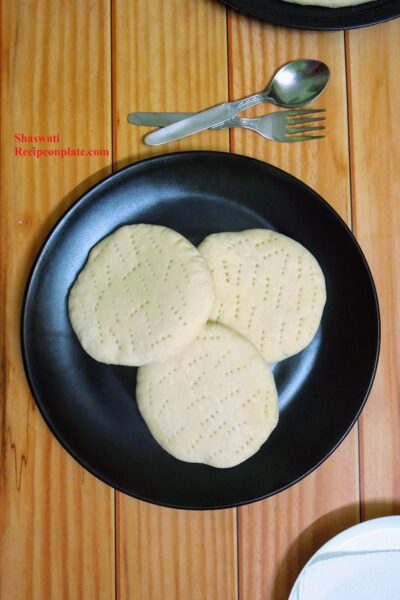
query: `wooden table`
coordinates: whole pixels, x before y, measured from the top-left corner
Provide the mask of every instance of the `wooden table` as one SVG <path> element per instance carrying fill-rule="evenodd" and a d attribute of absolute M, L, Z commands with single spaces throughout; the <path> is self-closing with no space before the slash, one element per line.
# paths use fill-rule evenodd
<path fill-rule="evenodd" d="M 400 142 L 398 138 L 400 107 L 400 20 L 366 29 L 344 33 L 303 32 L 271 26 L 232 12 L 212 0 L 3 0 L 2 41 L 1 277 L 0 335 L 2 350 L 0 561 L 0 600 L 58 599 L 85 600 L 284 600 L 306 559 L 327 539 L 357 521 L 400 512 L 400 418 L 398 356 L 400 349 L 399 257 L 400 251 Z M 361 418 L 339 449 L 315 472 L 283 494 L 242 508 L 211 512 L 189 512 L 159 508 L 115 492 L 86 472 L 67 454 L 51 434 L 31 399 L 21 363 L 19 329 L 21 298 L 31 262 L 50 227 L 81 193 L 116 169 L 149 155 L 187 149 L 215 149 L 250 155 L 279 166 L 307 182 L 331 203 L 354 231 L 370 263 L 378 289 L 382 319 L 382 345 L 379 369 L 373 390 Z M 275 145 L 246 130 L 208 132 L 153 150 L 141 144 L 144 130 L 127 125 L 127 113 L 136 110 L 196 110 L 230 98 L 235 99 L 262 88 L 277 65 L 298 57 L 322 58 L 333 72 L 329 88 L 317 104 L 328 109 L 328 138 L 312 144 Z M 110 151 L 99 155 L 69 157 L 16 155 L 16 149 L 66 147 Z M 14 135 L 60 135 L 61 143 L 18 143 Z"/>

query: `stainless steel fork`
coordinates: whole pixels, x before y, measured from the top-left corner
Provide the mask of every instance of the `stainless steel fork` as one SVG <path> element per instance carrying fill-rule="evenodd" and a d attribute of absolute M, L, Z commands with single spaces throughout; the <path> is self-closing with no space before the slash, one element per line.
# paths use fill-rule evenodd
<path fill-rule="evenodd" d="M 324 138 L 324 135 L 309 135 L 313 132 L 326 129 L 323 125 L 310 125 L 313 123 L 324 121 L 326 117 L 320 114 L 326 111 L 323 109 L 299 109 L 297 110 L 279 111 L 267 114 L 260 117 L 250 118 L 236 117 L 219 125 L 211 129 L 222 129 L 236 127 L 240 127 L 252 130 L 258 133 L 267 139 L 282 142 L 298 142 Z M 161 127 L 178 121 L 191 115 L 191 113 L 164 113 L 136 112 L 128 115 L 128 122 L 132 124 Z M 312 116 L 318 114 L 318 116 Z"/>

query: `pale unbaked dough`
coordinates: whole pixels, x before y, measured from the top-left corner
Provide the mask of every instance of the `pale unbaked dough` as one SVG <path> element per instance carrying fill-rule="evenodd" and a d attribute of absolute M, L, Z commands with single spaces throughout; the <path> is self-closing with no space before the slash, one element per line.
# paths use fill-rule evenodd
<path fill-rule="evenodd" d="M 197 336 L 209 317 L 214 301 L 214 283 L 206 262 L 195 247 L 184 237 L 169 228 L 153 225 L 139 224 L 122 227 L 101 241 L 91 250 L 86 264 L 76 280 L 69 294 L 68 305 L 71 324 L 86 352 L 98 361 L 113 364 L 136 366 L 159 360 L 163 360 L 177 353 Z"/>
<path fill-rule="evenodd" d="M 341 7 L 352 6 L 362 4 L 373 1 L 375 0 L 284 0 L 287 2 L 300 4 L 305 5 L 314 5 L 331 8 L 337 8 Z"/>
<path fill-rule="evenodd" d="M 250 342 L 232 330 L 221 325 L 208 323 L 195 340 L 174 358 L 142 367 L 138 371 L 136 396 L 139 409 L 152 434 L 161 447 L 180 460 L 201 463 L 223 468 L 235 466 L 253 455 L 267 439 L 278 422 L 277 393 L 272 373 L 262 357 Z"/>
<path fill-rule="evenodd" d="M 325 283 L 323 274 L 316 260 L 308 250 L 291 238 L 267 229 L 254 229 L 241 232 L 212 234 L 200 244 L 199 249 L 205 258 L 213 275 L 216 287 L 216 300 L 210 319 L 231 327 L 249 339 L 262 354 L 269 363 L 279 361 L 299 352 L 311 342 L 318 328 L 326 299 Z"/>

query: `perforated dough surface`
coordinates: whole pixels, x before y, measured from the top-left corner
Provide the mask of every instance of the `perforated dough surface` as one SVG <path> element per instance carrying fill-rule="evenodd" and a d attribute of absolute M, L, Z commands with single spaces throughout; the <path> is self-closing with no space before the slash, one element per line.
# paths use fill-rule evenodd
<path fill-rule="evenodd" d="M 168 452 L 180 460 L 201 463 L 223 468 L 235 466 L 253 455 L 267 439 L 278 422 L 277 393 L 272 373 L 261 356 L 251 343 L 230 329 L 220 325 L 208 323 L 199 336 L 177 356 L 166 361 L 147 365 L 138 370 L 136 396 L 139 409 L 154 438 Z"/>
<path fill-rule="evenodd" d="M 209 317 L 214 300 L 214 283 L 206 263 L 196 248 L 185 238 L 173 230 L 160 226 L 140 224 L 122 227 L 101 241 L 91 250 L 86 264 L 74 283 L 69 295 L 68 304 L 70 321 L 84 349 L 96 360 L 107 363 L 135 366 L 158 360 L 163 360 L 177 353 L 197 336 Z"/>
<path fill-rule="evenodd" d="M 213 234 L 204 239 L 199 248 L 211 270 L 216 286 L 216 299 L 210 319 L 231 327 L 250 340 L 262 354 L 269 363 L 279 361 L 297 353 L 307 346 L 316 334 L 321 318 L 326 299 L 325 279 L 317 261 L 309 251 L 291 238 L 267 229 L 254 229 L 241 232 Z"/>

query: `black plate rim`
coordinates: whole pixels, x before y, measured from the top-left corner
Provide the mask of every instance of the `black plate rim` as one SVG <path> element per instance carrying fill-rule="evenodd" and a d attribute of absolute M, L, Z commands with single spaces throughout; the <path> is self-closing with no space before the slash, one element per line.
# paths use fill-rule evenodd
<path fill-rule="evenodd" d="M 248 156 L 226 152 L 212 151 L 185 151 L 165 154 L 142 159 L 130 164 L 114 172 L 92 186 L 71 204 L 58 219 L 45 238 L 38 251 L 26 282 L 22 303 L 20 323 L 20 336 L 22 360 L 25 373 L 33 399 L 50 431 L 63 448 L 82 467 L 98 479 L 113 489 L 139 500 L 159 506 L 181 510 L 215 510 L 233 508 L 257 502 L 280 493 L 297 484 L 319 467 L 330 457 L 345 439 L 357 421 L 365 405 L 374 382 L 379 360 L 381 341 L 381 321 L 378 296 L 372 274 L 365 256 L 358 242 L 353 233 L 342 218 L 325 199 L 306 184 L 289 173 L 271 164 Z M 79 456 L 53 425 L 40 401 L 40 395 L 36 393 L 34 382 L 31 375 L 25 341 L 25 326 L 27 305 L 32 282 L 47 245 L 62 225 L 64 219 L 68 217 L 78 205 L 87 200 L 93 192 L 98 190 L 119 178 L 126 172 L 130 170 L 134 171 L 144 164 L 154 163 L 171 160 L 177 160 L 186 155 L 192 156 L 205 155 L 232 160 L 245 160 L 266 166 L 279 176 L 290 180 L 302 187 L 334 215 L 355 246 L 365 267 L 371 286 L 375 303 L 376 325 L 377 336 L 375 357 L 369 383 L 359 408 L 350 424 L 330 451 L 317 463 L 302 475 L 271 493 L 247 500 L 218 505 L 200 506 L 187 506 L 176 503 L 163 502 L 134 493 L 128 489 L 110 482 L 92 466 Z"/>
<path fill-rule="evenodd" d="M 260 9 L 243 6 L 243 0 L 221 0 L 227 7 L 260 20 L 268 22 L 272 24 L 296 29 L 322 31 L 338 31 L 361 28 L 380 24 L 400 17 L 400 4 L 395 5 L 390 11 L 390 4 L 387 12 L 383 16 L 369 17 L 363 17 L 359 20 L 354 20 L 354 15 L 349 13 L 348 17 L 345 15 L 335 19 L 331 18 L 331 14 L 326 20 L 322 17 L 322 22 L 319 20 L 317 25 L 305 21 L 294 14 L 289 20 L 284 16 L 282 17 L 274 12 L 271 13 L 267 5 Z M 344 7 L 340 9 L 335 9 L 316 6 L 308 6 L 307 8 L 317 11 L 329 11 L 330 14 L 335 10 L 353 10 L 358 7 Z M 293 8 L 301 11 L 302 6 L 293 4 Z"/>

